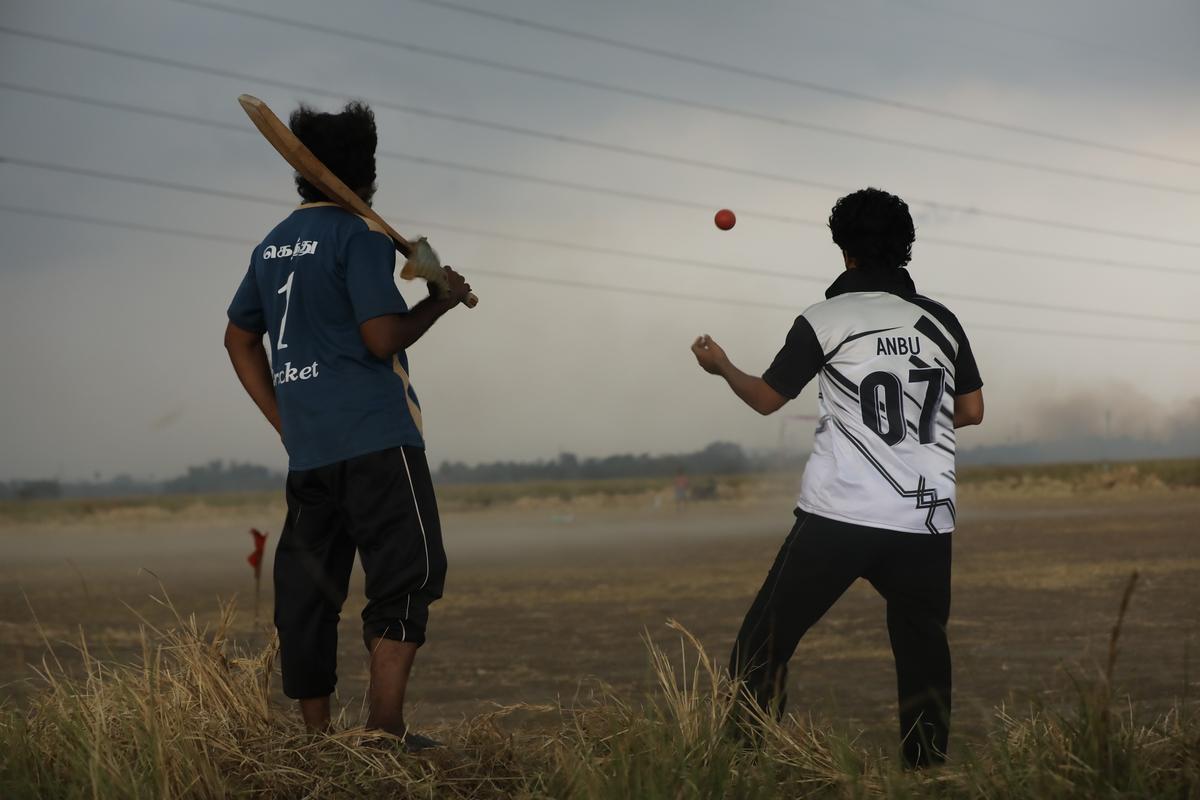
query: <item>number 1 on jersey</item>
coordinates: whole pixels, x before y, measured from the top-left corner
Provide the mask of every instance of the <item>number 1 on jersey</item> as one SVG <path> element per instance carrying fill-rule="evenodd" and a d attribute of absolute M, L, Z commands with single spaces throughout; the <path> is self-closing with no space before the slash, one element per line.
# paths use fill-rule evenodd
<path fill-rule="evenodd" d="M 293 283 L 294 271 L 289 274 L 286 282 L 276 293 L 285 295 L 285 308 L 280 323 L 278 339 L 276 350 L 286 349 L 288 345 L 283 342 L 284 331 L 286 323 L 287 315 L 290 305 L 290 296 Z"/>

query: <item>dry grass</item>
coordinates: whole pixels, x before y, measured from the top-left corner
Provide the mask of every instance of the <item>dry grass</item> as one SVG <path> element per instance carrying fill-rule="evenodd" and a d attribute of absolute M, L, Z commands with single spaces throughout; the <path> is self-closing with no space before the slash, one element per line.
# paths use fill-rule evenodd
<path fill-rule="evenodd" d="M 428 757 L 406 756 L 385 739 L 352 728 L 332 736 L 306 737 L 287 711 L 269 702 L 275 647 L 242 656 L 225 636 L 233 617 L 229 607 L 211 629 L 176 614 L 173 625 L 158 629 L 143 622 L 141 662 L 112 665 L 93 658 L 81 640 L 82 671 L 70 674 L 50 655 L 40 673 L 42 688 L 25 711 L 0 712 L 0 797 L 13 798 L 419 797 L 426 798 L 715 798 L 818 797 L 855 798 L 1200 798 L 1200 722 L 1195 701 L 1184 699 L 1164 716 L 1142 722 L 1133 704 L 1120 698 L 1112 684 L 1122 620 L 1134 587 L 1130 581 L 1109 641 L 1107 660 L 1092 679 L 1075 679 L 1073 701 L 1067 708 L 999 709 L 993 734 L 986 742 L 960 749 L 951 765 L 924 773 L 902 772 L 887 754 L 874 752 L 814 721 L 756 719 L 762 733 L 752 748 L 733 735 L 738 690 L 688 631 L 672 623 L 680 638 L 678 655 L 646 642 L 658 687 L 645 698 L 627 699 L 602 686 L 564 706 L 505 708 L 435 733 L 450 745 Z M 505 718 L 516 711 L 527 723 L 522 731 Z"/>
<path fill-rule="evenodd" d="M 964 467 L 959 472 L 959 486 L 975 497 L 1010 498 L 1014 496 L 1031 497 L 1057 497 L 1070 498 L 1128 494 L 1142 492 L 1163 492 L 1200 489 L 1200 459 L 1171 459 L 1133 462 L 1115 462 L 1111 464 L 1075 463 L 1011 466 L 988 466 Z"/>

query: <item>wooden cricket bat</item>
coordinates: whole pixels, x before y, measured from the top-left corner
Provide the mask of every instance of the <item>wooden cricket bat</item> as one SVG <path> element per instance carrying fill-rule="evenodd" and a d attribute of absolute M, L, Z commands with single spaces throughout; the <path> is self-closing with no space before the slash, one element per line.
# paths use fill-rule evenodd
<path fill-rule="evenodd" d="M 445 275 L 432 250 L 424 241 L 410 242 L 393 228 L 377 213 L 318 159 L 271 110 L 263 101 L 251 95 L 241 94 L 237 100 L 255 126 L 280 155 L 303 177 L 326 196 L 348 211 L 366 218 L 378 225 L 393 241 L 396 248 L 407 260 L 401 272 L 401 277 L 408 280 L 419 277 L 445 287 Z M 478 299 L 472 292 L 464 302 L 470 309 L 477 305 Z"/>

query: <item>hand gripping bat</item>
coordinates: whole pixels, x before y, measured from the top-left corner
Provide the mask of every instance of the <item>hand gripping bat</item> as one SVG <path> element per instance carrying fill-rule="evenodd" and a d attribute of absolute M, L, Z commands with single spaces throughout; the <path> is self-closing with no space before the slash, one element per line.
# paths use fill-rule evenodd
<path fill-rule="evenodd" d="M 447 285 L 444 271 L 436 253 L 423 236 L 411 243 L 394 229 L 360 197 L 323 164 L 261 100 L 251 95 L 239 95 L 238 102 L 255 126 L 275 149 L 299 174 L 326 196 L 348 211 L 368 219 L 378 225 L 393 241 L 397 250 L 407 259 L 401 271 L 401 277 L 408 280 L 420 277 L 444 289 Z M 464 302 L 470 308 L 477 306 L 478 298 L 471 293 Z"/>

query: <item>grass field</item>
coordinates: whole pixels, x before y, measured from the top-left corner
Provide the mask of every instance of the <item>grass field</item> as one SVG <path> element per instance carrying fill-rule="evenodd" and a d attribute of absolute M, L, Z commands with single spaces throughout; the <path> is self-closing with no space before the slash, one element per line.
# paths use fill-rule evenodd
<path fill-rule="evenodd" d="M 240 492 L 197 495 L 164 494 L 111 498 L 0 500 L 0 526 L 41 522 L 120 521 L 143 517 L 153 519 L 194 519 L 199 515 L 238 516 L 268 508 L 283 509 L 282 487 L 279 492 Z M 999 491 L 1021 490 L 1065 494 L 1093 492 L 1098 489 L 1123 489 L 1153 487 L 1200 488 L 1200 459 L 1167 459 L 1154 461 L 1116 462 L 1110 465 L 1079 463 L 1011 466 L 963 467 L 958 474 L 960 488 Z M 443 511 L 483 510 L 517 505 L 523 507 L 572 504 L 597 505 L 610 504 L 614 498 L 666 498 L 669 478 L 621 478 L 598 480 L 537 481 L 496 484 L 443 485 L 438 487 L 439 503 Z M 693 480 L 696 485 L 713 484 L 722 499 L 753 500 L 791 492 L 797 481 L 790 472 L 725 476 L 701 476 Z"/>
<path fill-rule="evenodd" d="M 955 661 L 955 715 L 950 766 L 925 775 L 903 775 L 894 765 L 894 682 L 881 601 L 867 585 L 855 585 L 800 645 L 788 689 L 796 717 L 770 729 L 758 748 L 745 749 L 723 735 L 729 689 L 704 666 L 699 647 L 722 664 L 737 625 L 789 527 L 791 479 L 721 481 L 721 499 L 676 511 L 659 484 L 473 488 L 486 502 L 442 490 L 451 574 L 414 674 L 412 721 L 453 746 L 425 761 L 359 741 L 365 659 L 355 620 L 362 606 L 361 576 L 356 576 L 341 628 L 339 701 L 344 734 L 305 740 L 271 670 L 269 574 L 257 623 L 248 565 L 249 525 L 277 532 L 281 509 L 271 498 L 232 498 L 201 507 L 169 497 L 84 511 L 69 504 L 0 517 L 0 674 L 7 703 L 0 719 L 0 797 L 799 797 L 1200 797 L 1200 687 L 1191 662 L 1200 639 L 1200 503 L 1196 462 L 972 471 L 964 475 L 950 632 Z M 1140 575 L 1125 616 L 1115 666 L 1109 667 L 1111 633 L 1131 574 Z M 223 616 L 219 602 L 237 597 L 238 615 Z M 677 619 L 696 640 L 665 623 Z"/>

